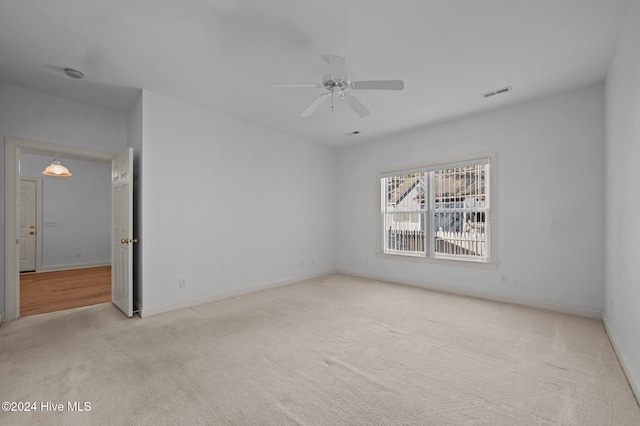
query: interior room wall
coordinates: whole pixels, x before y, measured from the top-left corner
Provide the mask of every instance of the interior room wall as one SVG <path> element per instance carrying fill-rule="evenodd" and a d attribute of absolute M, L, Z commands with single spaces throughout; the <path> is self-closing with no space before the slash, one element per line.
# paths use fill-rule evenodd
<path fill-rule="evenodd" d="M 618 345 L 618 355 L 637 396 L 640 397 L 640 272 L 640 246 L 637 241 L 640 237 L 640 52 L 637 45 L 640 38 L 640 2 L 631 2 L 606 81 L 606 189 L 606 218 L 605 222 L 606 254 L 605 320 Z"/>
<path fill-rule="evenodd" d="M 117 153 L 127 147 L 127 116 L 124 114 L 40 93 L 1 83 L 0 88 L 0 138 L 12 137 L 92 149 Z M 5 213 L 4 198 L 5 183 L 4 168 L 4 147 L 0 152 L 0 163 L 3 171 L 0 175 L 0 220 L 3 225 L 0 229 L 0 243 L 4 249 L 4 218 Z M 0 256 L 0 306 L 4 312 L 4 284 L 4 256 Z"/>
<path fill-rule="evenodd" d="M 142 199 L 143 245 L 143 311 L 167 304 L 321 274 L 334 270 L 335 203 L 336 197 L 335 152 L 331 149 L 159 95 L 152 92 L 143 91 L 143 136 L 142 177 L 144 184 Z M 186 287 L 179 287 L 179 278 L 186 278 Z"/>
<path fill-rule="evenodd" d="M 457 289 L 596 310 L 603 309 L 604 255 L 604 86 L 600 84 L 540 100 L 415 131 L 375 143 L 343 148 L 339 154 L 339 196 L 336 246 L 338 269 L 343 272 L 453 290 Z M 481 269 L 467 265 L 455 266 L 379 256 L 375 253 L 379 210 L 377 175 L 382 169 L 436 161 L 490 150 L 497 151 L 497 187 L 493 190 L 497 201 L 497 269 Z M 508 284 L 501 283 L 501 275 L 508 276 Z"/>
<path fill-rule="evenodd" d="M 20 159 L 20 169 L 21 177 L 42 177 L 43 204 L 42 208 L 44 224 L 38 224 L 38 232 L 42 232 L 43 245 L 42 252 L 42 262 L 43 270 L 62 269 L 111 263 L 111 205 L 110 164 L 84 160 L 59 158 L 63 164 L 70 169 L 72 177 L 52 177 L 43 175 L 42 170 L 52 161 L 54 157 L 23 153 Z M 55 221 L 57 226 L 45 226 L 46 222 Z"/>

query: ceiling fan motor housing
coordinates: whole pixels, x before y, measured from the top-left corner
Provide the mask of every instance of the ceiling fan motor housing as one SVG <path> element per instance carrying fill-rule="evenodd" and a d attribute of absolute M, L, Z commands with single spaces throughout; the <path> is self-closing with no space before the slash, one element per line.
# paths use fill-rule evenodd
<path fill-rule="evenodd" d="M 323 78 L 323 86 L 328 90 L 332 92 L 337 91 L 342 91 L 350 87 L 350 82 L 348 76 L 344 74 L 344 78 L 340 79 L 336 79 L 332 77 L 330 73 L 326 73 Z"/>

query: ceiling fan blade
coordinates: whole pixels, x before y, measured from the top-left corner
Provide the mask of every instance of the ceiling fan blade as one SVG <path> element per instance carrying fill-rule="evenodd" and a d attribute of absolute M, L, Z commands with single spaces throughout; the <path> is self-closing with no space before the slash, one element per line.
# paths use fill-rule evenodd
<path fill-rule="evenodd" d="M 314 100 L 300 115 L 300 116 L 305 117 L 309 117 L 330 95 L 330 93 L 324 93 Z"/>
<path fill-rule="evenodd" d="M 277 84 L 271 84 L 271 88 L 320 88 L 324 87 L 320 84 L 312 83 L 279 83 Z"/>
<path fill-rule="evenodd" d="M 373 81 L 359 81 L 351 82 L 350 86 L 355 90 L 403 90 L 404 86 L 404 82 L 401 80 L 375 80 Z"/>
<path fill-rule="evenodd" d="M 360 117 L 365 117 L 371 114 L 370 112 L 359 100 L 349 93 L 345 93 L 343 99 Z"/>
<path fill-rule="evenodd" d="M 344 77 L 346 66 L 346 60 L 344 57 L 332 55 L 329 55 L 328 57 L 331 77 L 336 80 L 342 80 Z"/>

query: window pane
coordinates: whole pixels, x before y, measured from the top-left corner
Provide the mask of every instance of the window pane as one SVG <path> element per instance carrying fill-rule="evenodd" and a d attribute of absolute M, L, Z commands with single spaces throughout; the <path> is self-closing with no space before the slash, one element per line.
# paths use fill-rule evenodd
<path fill-rule="evenodd" d="M 420 253 L 424 254 L 425 248 L 424 215 L 421 213 L 408 213 L 387 213 L 385 216 L 385 238 L 386 242 L 385 247 L 385 252 L 404 252 L 417 254 Z"/>
<path fill-rule="evenodd" d="M 384 251 L 409 254 L 425 254 L 425 225 L 424 220 L 425 198 L 425 173 L 394 176 L 382 179 L 386 195 L 386 202 L 384 208 Z"/>
<path fill-rule="evenodd" d="M 483 259 L 487 257 L 487 207 L 488 195 L 486 191 L 486 165 L 478 165 L 456 168 L 438 170 L 434 172 L 435 199 L 434 204 L 435 211 L 434 218 L 434 224 L 435 232 L 433 236 L 435 254 L 444 257 L 469 257 Z"/>
<path fill-rule="evenodd" d="M 405 211 L 419 211 L 424 209 L 425 199 L 425 188 L 424 173 L 419 174 L 414 174 L 398 176 L 393 176 L 383 179 L 386 183 L 386 195 L 387 205 L 386 212 Z"/>

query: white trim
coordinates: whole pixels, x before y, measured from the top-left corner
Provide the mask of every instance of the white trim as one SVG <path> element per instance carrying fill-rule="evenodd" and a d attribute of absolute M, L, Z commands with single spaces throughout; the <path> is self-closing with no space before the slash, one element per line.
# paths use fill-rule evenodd
<path fill-rule="evenodd" d="M 541 309 L 595 319 L 602 320 L 602 312 L 599 310 L 556 303 L 512 296 L 472 289 L 435 283 L 393 278 L 368 274 L 364 274 L 340 270 L 337 273 L 384 282 L 402 284 L 448 293 L 472 297 L 487 300 L 524 306 Z"/>
<path fill-rule="evenodd" d="M 85 269 L 89 268 L 107 266 L 111 266 L 111 261 L 106 262 L 91 262 L 79 264 L 55 265 L 47 266 L 42 268 L 42 270 L 37 272 L 49 272 L 70 270 Z"/>
<path fill-rule="evenodd" d="M 457 168 L 487 164 L 491 164 L 491 156 L 488 155 L 484 157 L 468 156 L 470 157 L 474 157 L 467 160 L 447 162 L 431 162 L 416 166 L 411 166 L 408 168 L 396 170 L 392 170 L 380 173 L 379 177 L 382 178 L 410 174 L 414 174 L 439 170 L 444 169 Z"/>
<path fill-rule="evenodd" d="M 185 300 L 156 306 L 145 308 L 140 308 L 139 313 L 140 317 L 143 318 L 180 309 L 196 306 L 201 304 L 208 303 L 269 289 L 330 275 L 335 274 L 337 271 L 328 271 L 321 273 L 297 277 L 263 284 L 247 288 Z"/>
<path fill-rule="evenodd" d="M 385 175 L 393 175 L 397 172 L 424 170 L 425 169 L 435 170 L 441 167 L 437 167 L 444 164 L 445 168 L 448 165 L 464 164 L 482 160 L 488 160 L 493 166 L 497 158 L 497 150 L 490 150 L 466 155 L 458 155 L 430 161 L 426 161 L 412 164 L 387 167 L 378 170 L 377 176 L 379 178 Z"/>
<path fill-rule="evenodd" d="M 5 145 L 5 312 L 5 321 L 10 321 L 19 318 L 19 281 L 18 230 L 17 226 L 19 214 L 19 182 L 20 178 L 19 171 L 20 153 L 24 152 L 37 154 L 56 155 L 72 158 L 85 159 L 109 163 L 116 154 L 83 148 L 8 137 L 4 139 Z"/>
<path fill-rule="evenodd" d="M 10 321 L 18 318 L 20 302 L 19 297 L 19 258 L 18 254 L 19 246 L 18 233 L 19 201 L 19 160 L 20 150 L 17 142 L 12 141 L 11 139 L 5 138 L 5 310 L 6 320 Z"/>
<path fill-rule="evenodd" d="M 638 376 L 635 372 L 624 350 L 624 349 L 617 336 L 610 325 L 605 313 L 603 313 L 602 320 L 605 330 L 625 374 L 636 399 L 640 405 L 640 380 Z"/>
<path fill-rule="evenodd" d="M 23 152 L 32 154 L 49 155 L 57 155 L 61 157 L 69 158 L 73 159 L 90 160 L 98 162 L 110 163 L 112 158 L 117 154 L 102 151 L 66 145 L 62 145 L 45 142 L 36 141 L 17 138 L 5 138 L 6 143 L 14 144 Z"/>
<path fill-rule="evenodd" d="M 430 263 L 460 267 L 468 267 L 484 269 L 497 269 L 498 265 L 497 262 L 487 262 L 474 259 L 456 258 L 431 257 L 425 256 L 423 252 L 418 255 L 411 255 L 404 252 L 401 254 L 397 254 L 380 252 L 376 252 L 376 257 L 386 259 L 397 261 L 409 261 L 425 263 Z"/>

